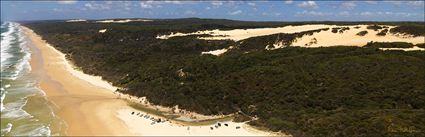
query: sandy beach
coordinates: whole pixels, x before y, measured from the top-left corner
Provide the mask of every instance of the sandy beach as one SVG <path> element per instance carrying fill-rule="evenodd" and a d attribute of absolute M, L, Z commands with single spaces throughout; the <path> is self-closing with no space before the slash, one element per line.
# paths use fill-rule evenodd
<path fill-rule="evenodd" d="M 102 87 L 95 83 L 99 83 L 89 77 L 84 77 L 93 82 L 89 82 L 76 77 L 76 72 L 71 72 L 68 65 L 69 65 L 62 54 L 46 44 L 40 37 L 30 30 L 26 28 L 24 28 L 26 35 L 28 36 L 32 43 L 30 48 L 32 52 L 31 61 L 30 63 L 33 71 L 40 76 L 39 84 L 41 89 L 46 92 L 48 99 L 54 103 L 58 110 L 57 114 L 67 123 L 67 130 L 64 134 L 73 136 L 78 135 L 131 135 L 125 124 L 120 120 L 115 117 L 115 110 L 127 104 L 125 101 L 117 99 L 112 93 L 110 87 Z"/>
<path fill-rule="evenodd" d="M 244 123 L 237 123 L 230 121 L 226 121 L 219 127 L 214 125 L 192 126 L 183 125 L 173 121 L 161 122 L 152 125 L 152 119 L 147 119 L 135 114 L 130 114 L 133 112 L 139 112 L 146 115 L 146 113 L 130 107 L 126 100 L 117 96 L 114 92 L 116 88 L 99 77 L 88 75 L 74 69 L 72 64 L 66 60 L 64 54 L 52 47 L 30 29 L 23 27 L 26 34 L 32 43 L 30 47 L 32 53 L 30 62 L 33 72 L 40 76 L 39 83 L 40 88 L 45 92 L 48 98 L 55 106 L 59 117 L 64 120 L 67 125 L 67 129 L 65 135 L 75 136 L 82 135 L 86 136 L 101 135 L 106 135 L 110 136 L 118 135 L 122 136 L 135 135 L 181 135 L 185 136 L 189 135 L 193 135 L 197 136 L 202 135 L 240 135 L 254 136 L 277 135 L 276 133 L 261 131 L 253 128 Z M 160 118 L 159 116 L 149 115 L 153 117 Z M 224 123 L 228 124 L 225 127 Z"/>

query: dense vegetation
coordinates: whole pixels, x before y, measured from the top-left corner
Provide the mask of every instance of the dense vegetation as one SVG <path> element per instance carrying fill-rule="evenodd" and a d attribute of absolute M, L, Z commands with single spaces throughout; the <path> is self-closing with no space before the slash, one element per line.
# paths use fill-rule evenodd
<path fill-rule="evenodd" d="M 373 25 L 371 25 L 367 26 L 367 29 L 372 29 L 370 30 L 378 31 L 378 30 L 383 28 L 383 27 L 375 24 Z"/>
<path fill-rule="evenodd" d="M 203 19 L 177 19 L 175 20 L 160 20 L 149 22 L 134 22 L 119 24 L 81 23 L 65 23 L 61 21 L 29 22 L 24 23 L 61 51 L 86 73 L 98 75 L 118 86 L 123 87 L 122 92 L 138 96 L 147 96 L 152 103 L 168 106 L 178 105 L 185 109 L 205 114 L 228 114 L 240 112 L 252 117 L 257 116 L 259 120 L 251 121 L 250 124 L 292 134 L 296 136 L 325 136 L 329 137 L 354 136 L 425 136 L 425 65 L 425 52 L 382 51 L 376 48 L 385 47 L 404 47 L 405 43 L 372 43 L 364 48 L 352 47 L 310 48 L 288 47 L 275 50 L 265 50 L 266 46 L 278 42 L 289 43 L 298 37 L 330 29 L 315 30 L 291 34 L 276 34 L 246 39 L 238 42 L 227 40 L 199 40 L 195 36 L 175 37 L 165 40 L 155 39 L 158 34 L 168 34 L 175 31 L 186 32 L 207 29 L 225 29 L 275 26 L 293 24 L 303 24 L 303 22 L 292 23 L 278 22 L 251 22 Z M 235 48 L 221 56 L 201 55 L 201 52 L 229 47 L 232 44 Z M 313 22 L 317 23 L 347 25 L 356 25 L 361 23 L 339 22 Z M 404 33 L 415 34 L 416 30 L 400 28 Z M 109 29 L 104 33 L 98 33 L 98 29 Z M 401 23 L 406 26 L 416 23 Z M 398 24 L 389 22 L 380 24 Z"/>
<path fill-rule="evenodd" d="M 421 48 L 425 48 L 425 43 L 420 43 L 418 44 L 414 45 Z"/>
<path fill-rule="evenodd" d="M 415 36 L 425 36 L 425 24 L 414 24 L 412 25 L 404 25 L 398 26 L 394 28 L 390 29 L 391 34 L 392 33 L 396 33 L 407 34 L 417 37 Z"/>
<path fill-rule="evenodd" d="M 414 45 L 412 43 L 402 42 L 368 42 L 365 46 L 365 47 L 382 48 L 412 48 Z"/>

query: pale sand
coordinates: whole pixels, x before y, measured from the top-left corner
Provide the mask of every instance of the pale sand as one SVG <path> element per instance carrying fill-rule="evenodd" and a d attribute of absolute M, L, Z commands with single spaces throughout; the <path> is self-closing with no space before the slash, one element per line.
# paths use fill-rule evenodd
<path fill-rule="evenodd" d="M 100 33 L 104 33 L 108 30 L 106 29 L 102 29 L 98 31 Z"/>
<path fill-rule="evenodd" d="M 232 40 L 237 41 L 245 39 L 252 37 L 262 36 L 280 33 L 294 33 L 311 30 L 326 28 L 330 28 L 330 25 L 322 25 L 318 24 L 320 25 L 307 25 L 293 26 L 289 26 L 273 28 L 263 28 L 245 29 L 223 30 L 217 30 L 219 29 L 213 30 L 199 31 L 191 33 L 181 33 L 179 32 L 168 35 L 164 35 L 158 36 L 155 38 L 162 39 L 167 39 L 171 37 L 180 36 L 194 35 L 207 34 L 213 35 L 213 37 L 199 37 L 199 39 L 214 40 L 221 40 L 228 39 Z"/>
<path fill-rule="evenodd" d="M 225 53 L 225 51 L 226 53 L 228 49 L 224 48 L 225 49 L 219 49 L 211 51 L 203 52 L 200 53 L 202 54 L 209 54 L 218 56 Z"/>
<path fill-rule="evenodd" d="M 129 108 L 126 109 L 122 109 L 118 111 L 118 117 L 126 123 L 134 134 L 150 136 L 158 135 L 167 136 L 176 136 L 174 135 L 183 136 L 290 136 L 286 135 L 268 132 L 261 131 L 250 127 L 244 123 L 236 123 L 231 121 L 219 122 L 222 124 L 216 129 L 215 125 L 199 126 L 186 126 L 167 121 L 153 124 L 152 120 L 149 119 L 153 117 L 157 119 L 160 117 L 149 114 L 150 118 L 141 117 L 136 113 L 140 113 L 146 116 L 146 113 Z M 237 125 L 241 128 L 236 129 Z M 213 126 L 213 130 L 209 129 Z M 135 114 L 130 114 L 135 111 Z M 226 123 L 228 126 L 223 125 Z"/>
<path fill-rule="evenodd" d="M 105 20 L 95 21 L 98 23 L 126 23 L 134 21 L 153 21 L 151 20 L 137 19 L 133 20 L 129 19 L 125 19 L 127 20 Z"/>
<path fill-rule="evenodd" d="M 88 20 L 76 19 L 74 20 L 68 20 L 65 22 L 84 22 Z"/>
<path fill-rule="evenodd" d="M 331 33 L 331 29 L 327 31 L 322 31 L 318 33 L 314 33 L 313 35 L 309 36 L 304 36 L 295 40 L 297 41 L 292 43 L 292 46 L 311 47 L 325 47 L 342 45 L 347 46 L 363 46 L 367 44 L 367 42 L 373 41 L 376 42 L 408 42 L 413 44 L 424 43 L 425 38 L 424 36 L 416 37 L 412 37 L 399 35 L 399 36 L 389 33 L 385 36 L 379 36 L 375 35 L 381 30 L 376 31 L 367 29 L 365 28 L 369 25 L 355 25 L 362 27 L 358 29 L 353 28 L 356 26 L 338 26 L 341 27 L 350 27 L 350 30 L 347 30 L 342 33 Z M 369 31 L 365 36 L 359 36 L 355 34 L 361 31 Z M 310 45 L 310 43 L 314 37 L 318 42 Z M 389 26 L 389 29 L 393 28 L 395 26 Z"/>
<path fill-rule="evenodd" d="M 131 102 L 136 103 L 143 106 L 143 107 L 152 109 L 153 110 L 161 111 L 161 112 L 169 114 L 176 114 L 182 117 L 188 117 L 193 118 L 197 120 L 208 120 L 226 117 L 231 115 L 204 115 L 194 112 L 192 112 L 179 108 L 178 105 L 177 105 L 173 107 L 166 107 L 158 105 L 151 104 L 146 97 L 137 97 L 126 94 L 121 93 L 117 92 L 118 93 L 115 93 L 119 98 L 127 100 Z"/>
<path fill-rule="evenodd" d="M 329 30 L 316 33 L 310 36 L 306 35 L 298 39 L 289 46 L 314 47 L 322 47 L 337 46 L 341 45 L 346 46 L 364 46 L 368 42 L 372 41 L 377 42 L 407 42 L 415 44 L 424 43 L 425 36 L 416 37 L 412 37 L 399 34 L 395 35 L 388 32 L 386 36 L 379 36 L 375 35 L 381 30 L 375 31 L 366 29 L 367 25 L 337 26 L 335 25 L 319 25 L 311 25 L 289 26 L 273 28 L 240 29 L 228 30 L 213 30 L 199 31 L 191 33 L 181 33 L 179 32 L 168 35 L 162 35 L 155 37 L 158 39 L 167 39 L 171 37 L 182 36 L 194 35 L 209 34 L 213 37 L 198 37 L 198 39 L 213 40 L 222 40 L 229 39 L 234 41 L 238 41 L 252 37 L 262 36 L 280 33 L 285 33 L 289 34 L 296 33 L 304 31 L 314 30 L 326 28 L 330 28 Z M 331 30 L 336 27 L 347 27 L 351 28 L 343 33 L 332 33 Z M 271 50 L 281 48 L 289 45 L 283 45 L 282 42 L 277 42 L 273 44 L 273 48 L 267 46 L 266 49 Z M 225 52 L 223 49 L 213 52 L 211 51 L 202 53 L 221 54 Z M 369 32 L 364 36 L 355 35 L 359 32 L 365 30 Z M 314 38 L 318 41 L 315 43 L 311 43 Z M 396 26 L 388 26 L 388 29 L 394 28 Z M 355 29 L 356 26 L 360 26 L 360 29 Z"/>
<path fill-rule="evenodd" d="M 187 127 L 181 128 L 179 124 L 174 123 L 163 123 L 159 126 L 150 125 L 151 123 L 142 118 L 130 114 L 130 112 L 139 110 L 132 108 L 122 99 L 118 99 L 112 92 L 117 88 L 104 81 L 99 77 L 90 76 L 74 69 L 72 65 L 66 60 L 64 55 L 44 41 L 30 29 L 23 27 L 33 46 L 29 46 L 32 52 L 32 57 L 31 61 L 32 71 L 40 76 L 39 84 L 41 89 L 46 92 L 48 99 L 57 106 L 57 113 L 67 124 L 68 128 L 64 134 L 69 135 L 82 135 L 86 136 L 99 135 L 119 135 L 123 136 L 130 135 L 247 135 L 254 136 L 276 134 L 269 132 L 265 132 L 254 129 L 246 124 L 229 122 L 229 128 L 220 128 L 213 132 L 209 131 L 211 126 L 191 126 L 195 129 L 187 131 Z M 241 126 L 241 129 L 230 128 L 230 125 L 234 127 L 237 125 Z"/>
<path fill-rule="evenodd" d="M 378 49 L 385 50 L 394 50 L 409 51 L 425 51 L 425 49 L 424 48 L 420 48 L 420 47 L 415 46 L 411 48 L 380 48 Z"/>

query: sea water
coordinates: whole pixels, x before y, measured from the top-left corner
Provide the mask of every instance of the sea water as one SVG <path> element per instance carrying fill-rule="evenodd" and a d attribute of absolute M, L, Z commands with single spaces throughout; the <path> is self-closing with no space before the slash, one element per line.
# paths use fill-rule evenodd
<path fill-rule="evenodd" d="M 62 135 L 65 127 L 62 120 L 59 119 L 55 114 L 55 109 L 50 101 L 48 101 L 43 91 L 37 88 L 37 75 L 31 72 L 31 67 L 29 63 L 31 57 L 31 53 L 28 47 L 30 43 L 17 23 L 9 22 L 1 22 L 0 30 L 1 34 L 1 85 L 0 92 L 1 98 L 0 102 L 1 118 L 1 136 L 41 136 Z"/>

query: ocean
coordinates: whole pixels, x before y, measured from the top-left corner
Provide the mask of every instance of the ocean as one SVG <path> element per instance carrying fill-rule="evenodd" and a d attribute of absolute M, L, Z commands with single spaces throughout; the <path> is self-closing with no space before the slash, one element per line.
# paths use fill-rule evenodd
<path fill-rule="evenodd" d="M 37 75 L 31 72 L 31 67 L 29 63 L 31 56 L 31 52 L 28 46 L 31 44 L 25 36 L 18 23 L 8 22 L 1 22 L 0 30 L 1 34 L 1 89 L 1 103 L 1 136 L 40 136 L 63 135 L 66 128 L 66 126 L 62 120 L 55 115 L 55 107 L 51 102 L 47 100 L 45 93 L 41 89 L 37 88 Z"/>

